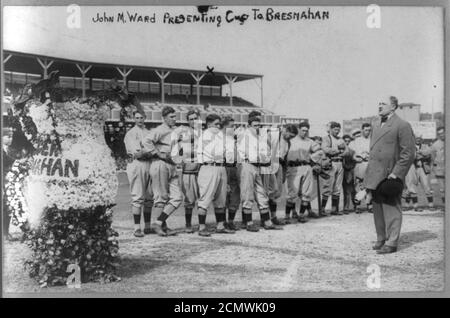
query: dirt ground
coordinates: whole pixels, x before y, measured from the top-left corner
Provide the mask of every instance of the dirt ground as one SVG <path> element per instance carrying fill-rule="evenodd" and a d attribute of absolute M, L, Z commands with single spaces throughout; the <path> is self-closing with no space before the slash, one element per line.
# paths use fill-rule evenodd
<path fill-rule="evenodd" d="M 371 248 L 375 235 L 373 215 L 368 213 L 343 215 L 311 220 L 305 224 L 293 224 L 285 226 L 281 231 L 260 230 L 257 234 L 241 230 L 233 234 L 215 234 L 209 238 L 191 234 L 181 233 L 176 236 L 164 238 L 152 234 L 138 239 L 132 235 L 133 229 L 129 206 L 128 184 L 122 176 L 113 226 L 119 233 L 121 264 L 119 272 L 122 281 L 106 284 L 90 283 L 84 284 L 78 289 L 63 287 L 40 288 L 23 270 L 23 261 L 29 254 L 28 248 L 19 242 L 7 242 L 4 246 L 4 270 L 3 283 L 6 296 L 10 293 L 73 293 L 77 294 L 104 293 L 149 293 L 156 296 L 166 293 L 215 292 L 319 292 L 428 291 L 442 291 L 444 287 L 444 214 L 443 210 L 416 212 L 404 212 L 402 232 L 398 253 L 378 256 Z M 181 231 L 184 224 L 184 211 L 181 207 L 169 218 L 169 226 Z M 379 284 L 371 284 L 373 275 L 369 269 L 379 269 Z M 214 222 L 214 216 L 210 212 L 206 222 Z M 279 216 L 284 216 L 282 203 L 278 211 Z M 198 219 L 194 211 L 194 225 Z M 260 219 L 255 211 L 253 218 Z"/>

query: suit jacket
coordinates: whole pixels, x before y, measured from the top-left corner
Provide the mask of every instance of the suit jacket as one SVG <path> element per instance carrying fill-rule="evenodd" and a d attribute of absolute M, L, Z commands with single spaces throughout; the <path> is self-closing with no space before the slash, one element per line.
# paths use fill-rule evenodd
<path fill-rule="evenodd" d="M 415 138 L 410 124 L 402 119 L 394 113 L 385 123 L 382 128 L 380 120 L 375 124 L 370 143 L 370 151 L 368 164 L 364 180 L 365 189 L 375 190 L 380 183 L 392 173 L 404 182 L 406 174 L 414 161 L 416 149 L 415 144 Z"/>

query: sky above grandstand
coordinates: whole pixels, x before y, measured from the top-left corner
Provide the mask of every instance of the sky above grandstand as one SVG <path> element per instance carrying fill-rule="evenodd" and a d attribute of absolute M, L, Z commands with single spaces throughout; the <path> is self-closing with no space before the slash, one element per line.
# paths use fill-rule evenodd
<path fill-rule="evenodd" d="M 82 6 L 80 13 L 80 28 L 69 28 L 78 24 L 73 11 L 60 7 L 5 7 L 3 49 L 89 61 L 206 70 L 206 65 L 215 67 L 215 71 L 258 74 L 264 75 L 264 107 L 278 113 L 293 117 L 309 118 L 318 127 L 331 120 L 341 120 L 374 115 L 381 97 L 395 94 L 401 102 L 421 103 L 423 112 L 443 109 L 444 71 L 443 11 L 439 8 L 399 7 L 381 7 L 380 28 L 368 28 L 367 21 L 370 15 L 364 7 L 309 7 L 312 13 L 328 11 L 329 16 L 322 19 L 295 19 L 295 14 L 290 14 L 291 20 L 276 20 L 266 14 L 269 7 L 220 7 L 209 12 L 207 22 L 186 22 L 188 15 L 199 14 L 196 7 L 109 7 Z M 260 89 L 256 80 L 235 83 L 232 93 L 260 105 Z M 305 12 L 308 17 L 308 7 L 274 7 L 272 12 Z M 131 21 L 127 13 L 142 15 L 142 21 Z M 98 21 L 105 16 L 113 16 L 114 22 Z M 117 17 L 123 12 L 125 23 Z M 229 91 L 225 85 L 224 94 Z"/>

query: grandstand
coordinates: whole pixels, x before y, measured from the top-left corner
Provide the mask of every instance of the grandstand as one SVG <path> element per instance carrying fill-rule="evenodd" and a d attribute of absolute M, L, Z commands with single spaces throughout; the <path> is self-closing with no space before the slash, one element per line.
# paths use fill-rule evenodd
<path fill-rule="evenodd" d="M 111 78 L 117 78 L 120 85 L 125 84 L 130 92 L 135 93 L 143 106 L 147 116 L 146 122 L 149 127 L 154 126 L 161 122 L 161 110 L 163 106 L 170 105 L 176 109 L 179 123 L 186 123 L 186 113 L 192 107 L 201 109 L 204 117 L 209 112 L 215 112 L 221 115 L 231 115 L 235 120 L 236 124 L 246 124 L 248 117 L 248 113 L 256 108 L 264 114 L 262 122 L 266 125 L 280 125 L 282 121 L 282 116 L 262 108 L 263 101 L 262 96 L 262 75 L 215 72 L 211 73 L 207 70 L 199 70 L 177 69 L 162 67 L 130 65 L 109 64 L 75 60 L 4 50 L 4 75 L 5 88 L 9 91 L 3 100 L 3 104 L 8 107 L 10 94 L 17 95 L 18 91 L 27 83 L 34 83 L 47 76 L 52 70 L 59 70 L 60 80 L 60 86 L 73 91 L 81 96 L 90 96 L 93 92 L 107 88 Z M 259 80 L 261 92 L 261 108 L 244 99 L 233 95 L 232 91 L 233 84 L 245 80 Z M 114 126 L 120 119 L 120 108 L 112 109 L 108 122 Z M 229 85 L 230 96 L 223 96 L 223 85 Z M 131 122 L 131 115 L 127 120 Z M 3 114 L 7 111 L 4 107 Z"/>

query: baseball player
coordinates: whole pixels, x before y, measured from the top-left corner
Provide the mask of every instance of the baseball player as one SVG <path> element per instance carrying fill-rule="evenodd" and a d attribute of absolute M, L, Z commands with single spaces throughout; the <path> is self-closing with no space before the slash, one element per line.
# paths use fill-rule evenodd
<path fill-rule="evenodd" d="M 271 151 L 268 137 L 267 130 L 260 130 L 261 119 L 259 116 L 249 117 L 248 121 L 249 127 L 243 133 L 238 136 L 238 152 L 240 183 L 242 207 L 247 231 L 256 232 L 260 229 L 253 223 L 252 216 L 252 210 L 255 200 L 261 215 L 261 223 L 264 228 L 268 230 L 279 229 L 283 228 L 276 225 L 274 225 L 270 219 L 269 206 L 269 200 L 267 192 L 263 185 L 260 170 L 262 166 L 269 167 L 271 164 Z"/>
<path fill-rule="evenodd" d="M 154 158 L 150 167 L 150 174 L 152 181 L 152 188 L 154 196 L 154 204 L 153 209 L 158 216 L 157 220 L 152 226 L 157 234 L 161 236 L 175 235 L 176 233 L 168 228 L 166 222 L 167 218 L 180 206 L 182 199 L 182 195 L 179 183 L 179 179 L 175 164 L 171 157 L 171 152 L 172 148 L 177 141 L 173 136 L 173 132 L 175 128 L 176 120 L 176 114 L 174 109 L 169 106 L 165 106 L 162 110 L 163 123 L 151 131 L 147 138 L 145 139 L 144 148 L 151 153 Z"/>
<path fill-rule="evenodd" d="M 145 139 L 149 134 L 149 130 L 146 129 L 144 122 L 145 118 L 141 113 L 136 111 L 134 115 L 135 126 L 127 132 L 124 138 L 124 144 L 126 149 L 128 160 L 126 171 L 130 186 L 132 201 L 131 208 L 134 220 L 134 236 L 138 237 L 142 237 L 146 234 L 151 234 L 151 216 L 153 201 L 153 196 L 151 186 L 150 168 L 151 162 L 151 154 L 143 148 Z M 144 221 L 145 223 L 144 233 L 141 230 L 141 212 L 143 208 Z"/>
<path fill-rule="evenodd" d="M 363 187 L 364 177 L 369 159 L 370 145 L 370 139 L 372 128 L 371 124 L 367 123 L 363 123 L 361 129 L 361 136 L 356 138 L 349 144 L 349 148 L 353 150 L 354 152 L 353 158 L 356 163 L 354 170 L 354 176 L 355 192 L 357 193 L 363 190 L 365 188 Z M 355 201 L 356 207 L 355 212 L 358 214 L 362 212 L 362 210 L 360 206 L 360 202 Z M 368 204 L 367 207 L 368 211 L 370 212 L 372 208 L 371 204 Z"/>
<path fill-rule="evenodd" d="M 444 147 L 445 141 L 445 128 L 440 126 L 437 130 L 438 139 L 434 142 L 431 148 L 431 166 L 439 186 L 439 191 L 441 195 L 443 204 L 445 204 L 445 151 Z"/>
<path fill-rule="evenodd" d="M 416 170 L 414 164 L 412 164 L 405 177 L 405 187 L 403 193 L 403 197 L 405 200 L 405 206 L 404 210 L 410 210 L 414 207 L 414 210 L 419 212 L 422 211 L 418 206 L 418 186 L 419 182 Z"/>
<path fill-rule="evenodd" d="M 428 202 L 428 208 L 433 210 L 434 206 L 433 197 L 433 193 L 430 186 L 428 178 L 428 174 L 430 173 L 431 149 L 424 144 L 422 138 L 418 137 L 416 140 L 416 158 L 414 162 L 415 169 L 419 184 L 421 185 L 423 189 Z"/>
<path fill-rule="evenodd" d="M 197 153 L 198 139 L 201 133 L 200 111 L 194 109 L 190 109 L 187 114 L 188 126 L 181 126 L 176 129 L 176 136 L 173 137 L 178 141 L 172 149 L 172 159 L 175 159 L 178 155 L 181 162 L 181 189 L 184 196 L 184 207 L 185 211 L 186 233 L 193 233 L 194 231 L 192 224 L 192 215 L 193 209 L 198 198 L 198 188 L 197 177 L 200 167 L 197 158 Z"/>
<path fill-rule="evenodd" d="M 228 220 L 226 224 L 227 228 L 235 231 L 239 229 L 234 222 L 235 216 L 240 204 L 240 196 L 239 177 L 237 169 L 237 136 L 234 130 L 234 119 L 230 116 L 225 116 L 222 120 L 222 127 L 224 131 L 225 137 L 233 143 L 233 149 L 227 149 L 228 152 L 232 152 L 233 159 L 231 163 L 228 159 L 226 163 L 227 179 L 228 183 L 227 190 L 226 209 L 228 210 Z"/>
<path fill-rule="evenodd" d="M 343 166 L 342 164 L 343 156 L 348 153 L 348 148 L 343 140 L 338 136 L 342 126 L 336 122 L 330 122 L 330 133 L 322 139 L 322 148 L 327 156 L 332 160 L 332 169 L 329 170 L 330 179 L 324 183 L 322 202 L 323 209 L 325 209 L 329 196 L 332 195 L 332 215 L 343 215 L 343 213 L 339 211 L 339 205 L 343 176 Z"/>
<path fill-rule="evenodd" d="M 295 203 L 300 197 L 300 208 L 298 220 L 301 224 L 307 222 L 306 211 L 310 217 L 315 218 L 320 216 L 312 212 L 310 203 L 314 189 L 313 186 L 313 173 L 311 165 L 311 154 L 320 150 L 320 146 L 308 137 L 310 125 L 304 121 L 299 124 L 298 134 L 294 137 L 290 139 L 284 139 L 285 143 L 281 147 L 282 154 L 285 159 L 287 168 L 286 173 L 286 178 L 288 191 L 288 195 L 286 203 L 286 215 L 288 216 L 291 210 L 295 209 Z"/>
<path fill-rule="evenodd" d="M 232 234 L 236 232 L 224 226 L 226 218 L 225 209 L 227 190 L 227 173 L 225 168 L 225 164 L 227 160 L 227 148 L 234 149 L 234 138 L 231 145 L 227 145 L 225 136 L 221 129 L 221 118 L 216 114 L 209 114 L 206 118 L 207 129 L 202 133 L 197 150 L 198 161 L 201 165 L 198 176 L 199 194 L 198 204 L 199 226 L 199 236 L 210 236 L 211 234 L 206 227 L 206 217 L 208 206 L 213 202 L 217 224 L 216 233 L 221 233 Z M 234 160 L 232 154 L 230 159 Z"/>
<path fill-rule="evenodd" d="M 271 165 L 267 167 L 261 166 L 260 170 L 263 186 L 267 192 L 269 200 L 269 207 L 271 222 L 275 225 L 285 225 L 286 223 L 282 220 L 278 219 L 276 214 L 277 210 L 277 200 L 281 197 L 283 184 L 284 174 L 281 157 L 279 149 L 280 143 L 280 128 L 271 127 L 267 129 L 268 135 L 268 141 L 270 145 L 271 153 Z"/>
<path fill-rule="evenodd" d="M 350 209 L 350 203 L 354 204 L 356 192 L 355 190 L 354 177 L 354 170 L 356 163 L 354 160 L 354 150 L 348 147 L 348 154 L 345 156 L 343 156 L 343 167 L 344 171 L 343 184 L 343 195 L 344 201 L 343 214 L 349 214 L 351 210 Z M 352 137 L 346 134 L 342 138 L 347 146 L 353 141 Z"/>

